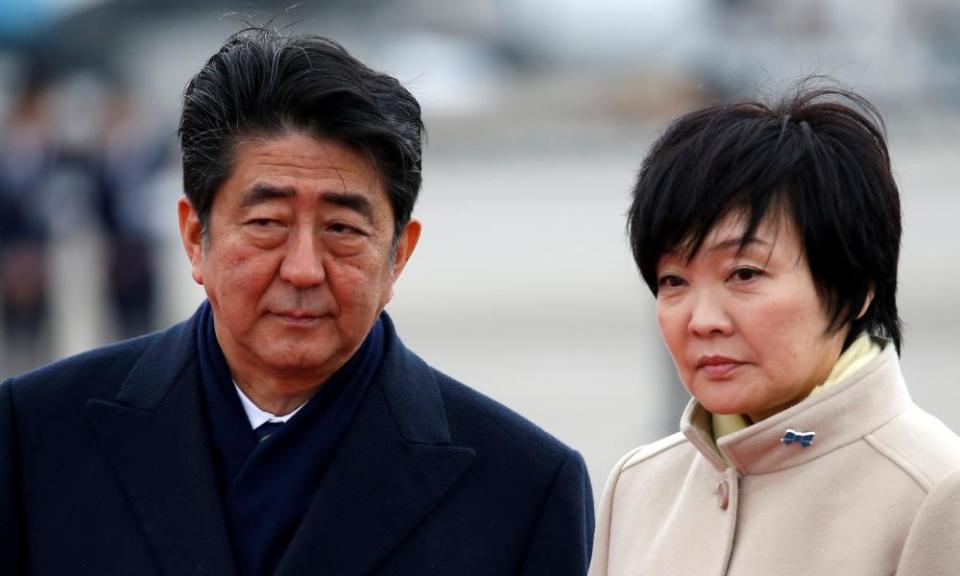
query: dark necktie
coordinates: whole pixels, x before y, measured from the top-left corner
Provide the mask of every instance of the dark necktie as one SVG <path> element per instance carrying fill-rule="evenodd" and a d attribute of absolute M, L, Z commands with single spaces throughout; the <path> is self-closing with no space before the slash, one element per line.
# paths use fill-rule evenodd
<path fill-rule="evenodd" d="M 283 422 L 275 421 L 268 421 L 257 427 L 254 431 L 260 441 L 263 441 L 284 424 Z"/>

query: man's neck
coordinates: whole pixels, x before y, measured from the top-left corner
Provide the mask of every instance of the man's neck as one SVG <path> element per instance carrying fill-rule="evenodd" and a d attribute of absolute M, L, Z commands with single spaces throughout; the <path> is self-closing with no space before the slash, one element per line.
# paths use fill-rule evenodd
<path fill-rule="evenodd" d="M 277 422 L 284 423 L 288 421 L 307 404 L 306 402 L 286 415 L 276 415 L 261 409 L 254 404 L 238 386 L 234 381 L 234 386 L 248 420 L 250 421 L 251 427 L 254 430 L 266 422 Z"/>
<path fill-rule="evenodd" d="M 306 403 L 321 386 L 322 382 L 314 382 L 313 386 L 290 386 L 288 382 L 280 385 L 264 380 L 258 380 L 254 378 L 245 378 L 235 373 L 233 377 L 236 385 L 251 402 L 263 411 L 279 416 L 284 416 L 294 411 Z"/>

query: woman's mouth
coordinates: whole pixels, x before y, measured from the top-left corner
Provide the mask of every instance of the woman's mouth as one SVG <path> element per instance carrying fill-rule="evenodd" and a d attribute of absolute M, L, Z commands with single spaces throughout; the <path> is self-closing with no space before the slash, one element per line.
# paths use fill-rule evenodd
<path fill-rule="evenodd" d="M 723 356 L 715 355 L 708 355 L 700 357 L 696 364 L 696 368 L 702 371 L 711 378 L 722 378 L 728 376 L 744 363 L 734 359 Z"/>

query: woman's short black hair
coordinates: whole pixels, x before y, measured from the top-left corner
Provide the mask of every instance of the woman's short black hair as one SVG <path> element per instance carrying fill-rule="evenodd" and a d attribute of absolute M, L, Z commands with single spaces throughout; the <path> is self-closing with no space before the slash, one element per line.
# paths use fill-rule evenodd
<path fill-rule="evenodd" d="M 654 144 L 640 168 L 628 217 L 628 232 L 635 261 L 652 292 L 657 294 L 657 263 L 666 252 L 677 251 L 691 259 L 715 224 L 727 215 L 739 213 L 747 219 L 743 245 L 753 238 L 760 223 L 770 210 L 784 209 L 798 229 L 813 279 L 829 319 L 828 333 L 850 325 L 848 341 L 864 331 L 891 339 L 899 351 L 901 335 L 896 296 L 901 227 L 899 192 L 891 171 L 883 121 L 873 104 L 849 90 L 819 85 L 819 80 L 807 80 L 788 96 L 771 105 L 755 101 L 741 101 L 713 106 L 684 115 L 673 122 Z M 872 291 L 873 299 L 864 316 L 857 318 Z"/>
<path fill-rule="evenodd" d="M 184 190 L 205 230 L 217 188 L 229 177 L 237 143 L 244 138 L 279 136 L 290 131 L 302 131 L 321 139 L 329 138 L 368 156 L 377 168 L 393 210 L 396 237 L 410 219 L 421 184 L 421 142 L 424 130 L 417 100 L 394 78 L 366 67 L 336 42 L 317 36 L 286 36 L 270 28 L 254 27 L 235 33 L 186 85 L 178 134 L 183 154 Z"/>

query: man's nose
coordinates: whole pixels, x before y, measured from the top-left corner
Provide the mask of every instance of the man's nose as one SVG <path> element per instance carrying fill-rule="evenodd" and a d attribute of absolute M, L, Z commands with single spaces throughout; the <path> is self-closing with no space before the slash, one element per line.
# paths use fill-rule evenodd
<path fill-rule="evenodd" d="M 704 289 L 696 291 L 692 294 L 692 301 L 689 320 L 689 329 L 691 333 L 703 337 L 715 335 L 729 335 L 732 331 L 733 323 L 722 297 L 713 290 Z"/>
<path fill-rule="evenodd" d="M 283 280 L 298 288 L 308 288 L 322 283 L 326 277 L 319 242 L 315 237 L 312 231 L 306 226 L 295 231 L 290 238 L 285 256 L 280 268 L 280 275 Z"/>

